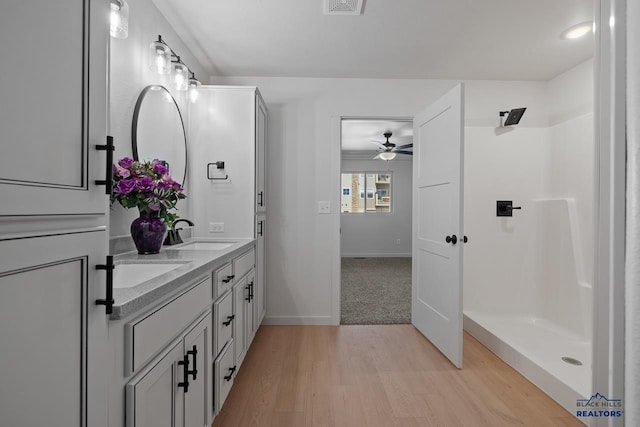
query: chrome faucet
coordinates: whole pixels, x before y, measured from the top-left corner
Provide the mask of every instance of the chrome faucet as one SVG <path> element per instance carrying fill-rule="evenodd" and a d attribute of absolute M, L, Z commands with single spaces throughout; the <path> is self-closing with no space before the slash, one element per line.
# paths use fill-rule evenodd
<path fill-rule="evenodd" d="M 196 225 L 190 220 L 184 218 L 180 218 L 175 221 L 174 222 L 171 229 L 168 230 L 168 234 L 163 243 L 163 245 L 173 245 L 183 243 L 183 241 L 179 233 L 179 229 L 175 229 L 176 225 L 180 222 L 186 222 L 190 226 Z"/>

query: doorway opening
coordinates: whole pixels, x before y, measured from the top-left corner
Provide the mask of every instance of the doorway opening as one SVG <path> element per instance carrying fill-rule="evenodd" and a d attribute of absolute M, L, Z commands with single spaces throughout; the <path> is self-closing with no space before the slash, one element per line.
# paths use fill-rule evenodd
<path fill-rule="evenodd" d="M 411 322 L 411 274 L 412 226 L 411 222 L 412 196 L 412 161 L 413 123 L 411 118 L 341 118 L 341 173 L 340 184 L 341 270 L 340 293 L 341 303 L 340 324 L 395 324 Z"/>

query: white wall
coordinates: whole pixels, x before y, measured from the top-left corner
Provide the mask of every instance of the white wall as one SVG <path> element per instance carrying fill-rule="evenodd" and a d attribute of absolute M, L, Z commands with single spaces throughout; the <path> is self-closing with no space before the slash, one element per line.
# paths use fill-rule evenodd
<path fill-rule="evenodd" d="M 156 84 L 163 85 L 171 91 L 179 105 L 186 125 L 187 119 L 186 96 L 171 89 L 167 77 L 159 75 L 148 68 L 148 46 L 160 35 L 194 72 L 200 76 L 206 76 L 205 71 L 150 0 L 129 1 L 129 36 L 125 39 L 111 38 L 109 75 L 110 81 L 109 104 L 109 134 L 113 136 L 115 145 L 114 162 L 123 157 L 132 156 L 131 139 L 131 129 L 135 103 L 140 93 L 147 85 Z M 116 203 L 110 211 L 110 237 L 128 235 L 131 221 L 138 215 L 136 209 L 126 210 Z M 187 203 L 181 200 L 178 205 L 180 217 L 188 217 Z M 188 183 L 186 183 L 186 195 L 190 196 Z"/>
<path fill-rule="evenodd" d="M 342 172 L 392 172 L 391 196 L 392 202 L 392 212 L 388 213 L 350 214 L 341 214 L 341 253 L 343 257 L 396 257 L 400 256 L 411 257 L 411 237 L 412 223 L 411 219 L 412 195 L 412 162 L 410 158 L 398 159 L 403 155 L 398 155 L 396 159 L 388 162 L 379 160 L 370 160 L 342 159 Z M 399 238 L 400 244 L 395 243 Z"/>
<path fill-rule="evenodd" d="M 339 117 L 412 117 L 455 85 L 456 81 L 434 80 L 356 79 L 284 78 L 237 77 L 233 78 L 212 78 L 212 84 L 258 85 L 269 109 L 267 160 L 269 208 L 267 246 L 267 282 L 268 286 L 266 323 L 339 323 L 339 293 L 340 215 L 339 211 L 340 161 Z M 530 107 L 521 124 L 546 128 L 549 120 L 545 108 L 545 84 L 541 82 L 513 82 L 473 81 L 466 84 L 466 121 L 475 125 L 496 126 L 499 122 L 498 111 L 521 106 Z M 321 200 L 331 200 L 333 207 L 331 215 L 317 215 L 317 202 Z"/>

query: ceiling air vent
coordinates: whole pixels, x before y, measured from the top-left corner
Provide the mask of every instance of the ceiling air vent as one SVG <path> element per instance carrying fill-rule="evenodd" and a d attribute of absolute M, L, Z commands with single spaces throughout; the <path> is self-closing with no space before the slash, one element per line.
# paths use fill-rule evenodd
<path fill-rule="evenodd" d="M 360 15 L 362 12 L 363 0 L 324 0 L 324 13 L 327 15 Z"/>

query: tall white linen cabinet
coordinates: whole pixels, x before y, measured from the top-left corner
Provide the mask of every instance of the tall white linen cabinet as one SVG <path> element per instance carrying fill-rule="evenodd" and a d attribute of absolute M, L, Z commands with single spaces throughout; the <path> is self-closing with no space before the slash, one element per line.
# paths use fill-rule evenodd
<path fill-rule="evenodd" d="M 245 290 L 236 289 L 234 293 L 236 307 L 244 311 L 242 331 L 237 330 L 233 337 L 236 344 L 236 361 L 239 366 L 266 312 L 266 261 L 267 207 L 268 198 L 266 180 L 267 110 L 258 88 L 250 86 L 201 86 L 196 104 L 191 104 L 189 118 L 189 188 L 192 218 L 195 224 L 194 237 L 227 239 L 240 238 L 256 238 L 255 271 L 251 273 Z"/>
<path fill-rule="evenodd" d="M 95 181 L 109 181 L 107 164 L 107 65 L 109 0 L 60 0 L 53 2 L 9 1 L 0 14 L 0 55 L 12 71 L 0 79 L 0 136 L 2 151 L 0 158 L 0 343 L 0 424 L 13 427 L 56 426 L 103 427 L 107 425 L 107 371 L 106 367 L 107 323 L 106 306 L 96 304 L 96 300 L 105 300 L 107 253 L 108 246 L 105 185 Z"/>

